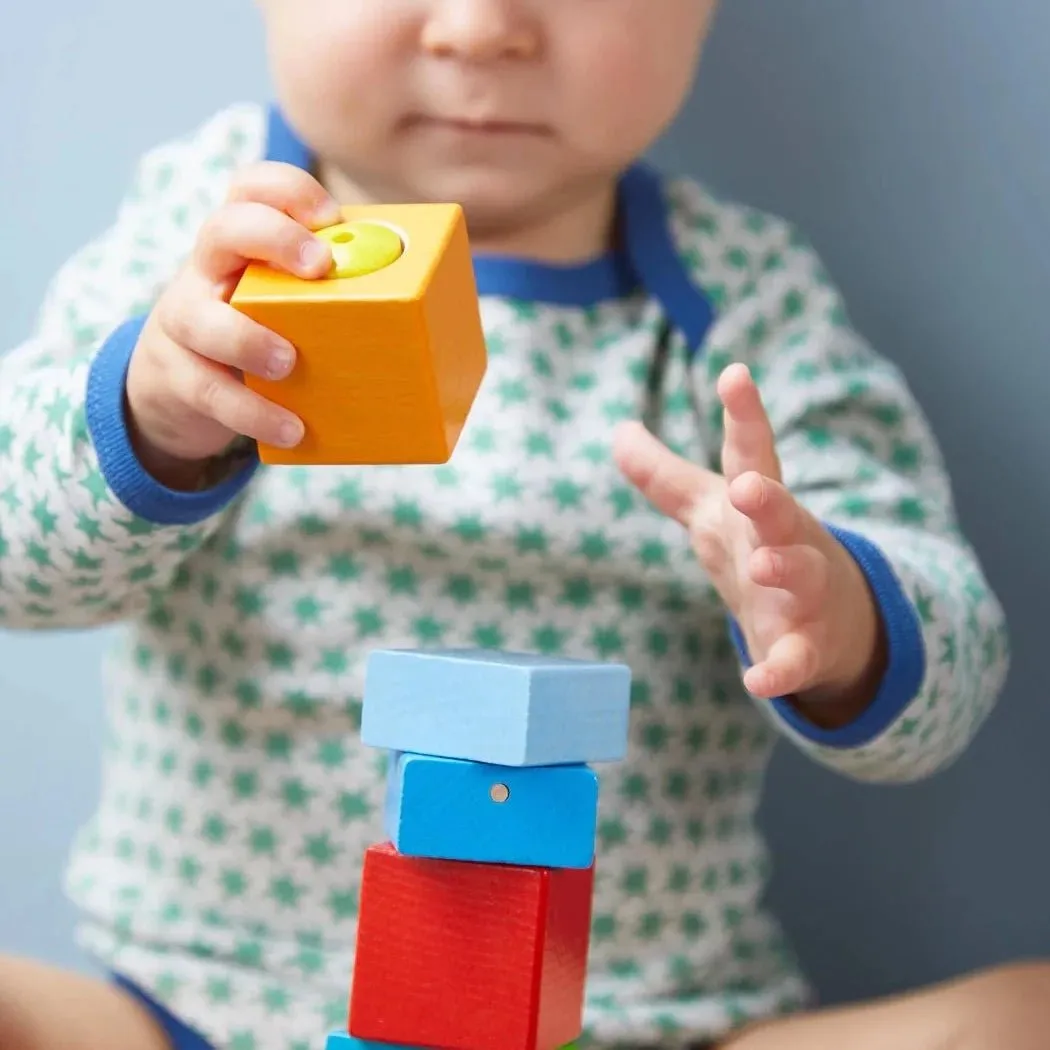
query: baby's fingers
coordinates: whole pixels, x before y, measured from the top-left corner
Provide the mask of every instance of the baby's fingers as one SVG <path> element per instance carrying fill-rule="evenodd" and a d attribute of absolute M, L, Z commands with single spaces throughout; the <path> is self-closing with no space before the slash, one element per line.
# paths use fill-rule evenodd
<path fill-rule="evenodd" d="M 815 640 L 810 633 L 793 632 L 781 636 L 771 647 L 765 659 L 749 668 L 744 675 L 744 686 L 754 696 L 765 699 L 771 699 L 803 692 L 814 682 L 820 666 L 820 656 Z"/>
<path fill-rule="evenodd" d="M 779 479 L 781 473 L 774 432 L 758 389 L 747 367 L 740 362 L 728 366 L 718 379 L 718 392 L 724 406 L 724 436 L 722 452 L 722 470 L 727 481 L 731 483 L 741 474 L 747 471 L 755 471 Z"/>
<path fill-rule="evenodd" d="M 729 484 L 728 495 L 733 507 L 750 520 L 752 542 L 755 546 L 768 545 L 783 545 L 803 542 L 807 536 L 807 522 L 802 509 L 786 487 L 769 477 L 752 471 L 738 476 Z"/>
<path fill-rule="evenodd" d="M 296 415 L 256 394 L 226 368 L 180 346 L 174 345 L 168 349 L 172 355 L 166 376 L 171 395 L 191 412 L 215 421 L 230 431 L 276 446 L 292 447 L 303 437 L 303 425 Z"/>
<path fill-rule="evenodd" d="M 209 283 L 217 286 L 224 298 L 232 291 L 232 283 L 239 275 L 247 263 L 254 260 L 264 262 L 297 276 L 310 279 L 323 277 L 330 269 L 332 262 L 331 248 L 327 242 L 316 236 L 303 225 L 282 212 L 263 204 L 248 201 L 228 204 L 213 214 L 202 228 L 195 247 L 194 264 Z"/>
<path fill-rule="evenodd" d="M 826 603 L 830 568 L 827 557 L 816 548 L 808 544 L 796 544 L 782 547 L 769 546 L 756 548 L 750 555 L 748 570 L 751 581 L 760 586 L 787 592 L 791 598 L 791 616 L 798 621 L 816 618 Z"/>
<path fill-rule="evenodd" d="M 623 475 L 662 513 L 689 527 L 697 502 L 721 485 L 721 479 L 707 470 L 675 454 L 640 423 L 633 421 L 620 425 L 614 437 L 614 458 Z"/>
<path fill-rule="evenodd" d="M 339 222 L 341 217 L 339 205 L 318 180 L 308 172 L 291 164 L 267 161 L 243 168 L 232 178 L 226 199 L 231 202 L 256 202 L 284 212 L 307 228 L 316 229 Z"/>
<path fill-rule="evenodd" d="M 181 286 L 185 291 L 175 288 L 157 304 L 158 319 L 164 332 L 173 342 L 210 360 L 238 370 L 272 380 L 283 378 L 289 374 L 295 361 L 295 349 L 291 344 L 265 327 L 237 311 L 226 302 L 194 293 L 193 280 L 188 280 Z"/>

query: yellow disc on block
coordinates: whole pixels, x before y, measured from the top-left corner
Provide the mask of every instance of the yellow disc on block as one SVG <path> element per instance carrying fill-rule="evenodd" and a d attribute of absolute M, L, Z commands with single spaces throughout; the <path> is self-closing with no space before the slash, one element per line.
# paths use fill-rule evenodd
<path fill-rule="evenodd" d="M 350 221 L 341 223 L 316 231 L 316 236 L 329 242 L 332 248 L 333 266 L 329 276 L 335 278 L 355 277 L 375 272 L 388 266 L 401 256 L 403 247 L 400 237 L 389 227 L 378 223 L 363 221 Z"/>

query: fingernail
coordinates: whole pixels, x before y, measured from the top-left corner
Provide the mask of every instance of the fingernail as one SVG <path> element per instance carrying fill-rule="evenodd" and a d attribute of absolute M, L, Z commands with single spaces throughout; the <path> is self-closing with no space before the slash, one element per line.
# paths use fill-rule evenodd
<path fill-rule="evenodd" d="M 342 213 L 340 205 L 332 197 L 327 197 L 319 202 L 315 210 L 315 218 L 318 226 L 325 226 L 334 224 L 341 221 Z"/>
<path fill-rule="evenodd" d="M 300 420 L 289 420 L 282 423 L 279 429 L 278 442 L 282 447 L 293 447 L 300 442 L 304 434 L 304 427 Z"/>
<path fill-rule="evenodd" d="M 291 348 L 283 344 L 279 344 L 270 353 L 266 366 L 266 377 L 272 379 L 279 379 L 287 375 L 291 368 L 294 358 L 294 354 Z"/>
<path fill-rule="evenodd" d="M 310 272 L 316 271 L 323 266 L 331 265 L 332 259 L 331 250 L 327 243 L 316 237 L 312 237 L 301 246 L 300 255 L 303 269 Z"/>

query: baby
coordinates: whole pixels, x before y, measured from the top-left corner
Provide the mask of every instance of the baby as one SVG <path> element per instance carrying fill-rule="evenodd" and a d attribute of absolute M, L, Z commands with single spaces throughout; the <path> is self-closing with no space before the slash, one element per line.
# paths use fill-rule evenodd
<path fill-rule="evenodd" d="M 715 11 L 713 0 L 261 0 L 278 105 L 237 105 L 147 156 L 112 228 L 73 257 L 53 281 L 35 335 L 0 362 L 0 624 L 19 630 L 127 624 L 106 669 L 108 734 L 100 806 L 76 842 L 66 885 L 82 913 L 78 938 L 108 975 L 96 981 L 21 959 L 0 959 L 0 1045 L 6 1050 L 317 1050 L 346 1012 L 362 851 L 382 836 L 383 771 L 358 738 L 364 658 L 376 647 L 476 647 L 625 662 L 633 670 L 632 733 L 627 759 L 604 773 L 584 1042 L 599 1047 L 715 1046 L 747 1050 L 1036 1048 L 1050 1029 L 1050 970 L 1040 962 L 1004 967 L 886 1002 L 821 1012 L 763 899 L 768 860 L 753 821 L 766 764 L 780 736 L 843 775 L 882 783 L 916 780 L 952 761 L 995 703 L 1009 661 L 1002 612 L 957 524 L 937 445 L 899 373 L 851 330 L 841 299 L 805 240 L 779 219 L 720 199 L 691 179 L 666 179 L 639 161 L 686 97 Z M 313 231 L 338 219 L 337 202 L 460 201 L 469 220 L 490 368 L 452 462 L 442 467 L 263 468 L 255 441 L 296 445 L 302 422 L 246 387 L 243 373 L 280 378 L 294 369 L 296 350 L 228 304 L 246 262 L 257 259 L 310 279 L 327 273 L 331 252 Z"/>

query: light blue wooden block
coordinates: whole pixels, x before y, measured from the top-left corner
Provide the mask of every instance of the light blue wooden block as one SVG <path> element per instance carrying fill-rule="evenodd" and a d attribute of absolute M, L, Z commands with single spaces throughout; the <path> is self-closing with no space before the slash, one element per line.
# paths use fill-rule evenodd
<path fill-rule="evenodd" d="M 402 854 L 473 862 L 514 864 L 555 868 L 586 868 L 594 858 L 599 789 L 596 772 L 581 764 L 518 768 L 422 755 L 393 753 L 390 761 L 385 811 L 385 833 Z"/>
<path fill-rule="evenodd" d="M 361 732 L 363 743 L 378 748 L 512 766 L 528 766 L 619 761 L 627 751 L 631 675 L 628 666 L 483 650 L 376 650 L 370 655 L 366 670 Z"/>
<path fill-rule="evenodd" d="M 358 1039 L 342 1031 L 332 1031 L 327 1037 L 325 1050 L 427 1050 L 427 1048 L 408 1046 L 404 1044 L 397 1044 Z"/>

